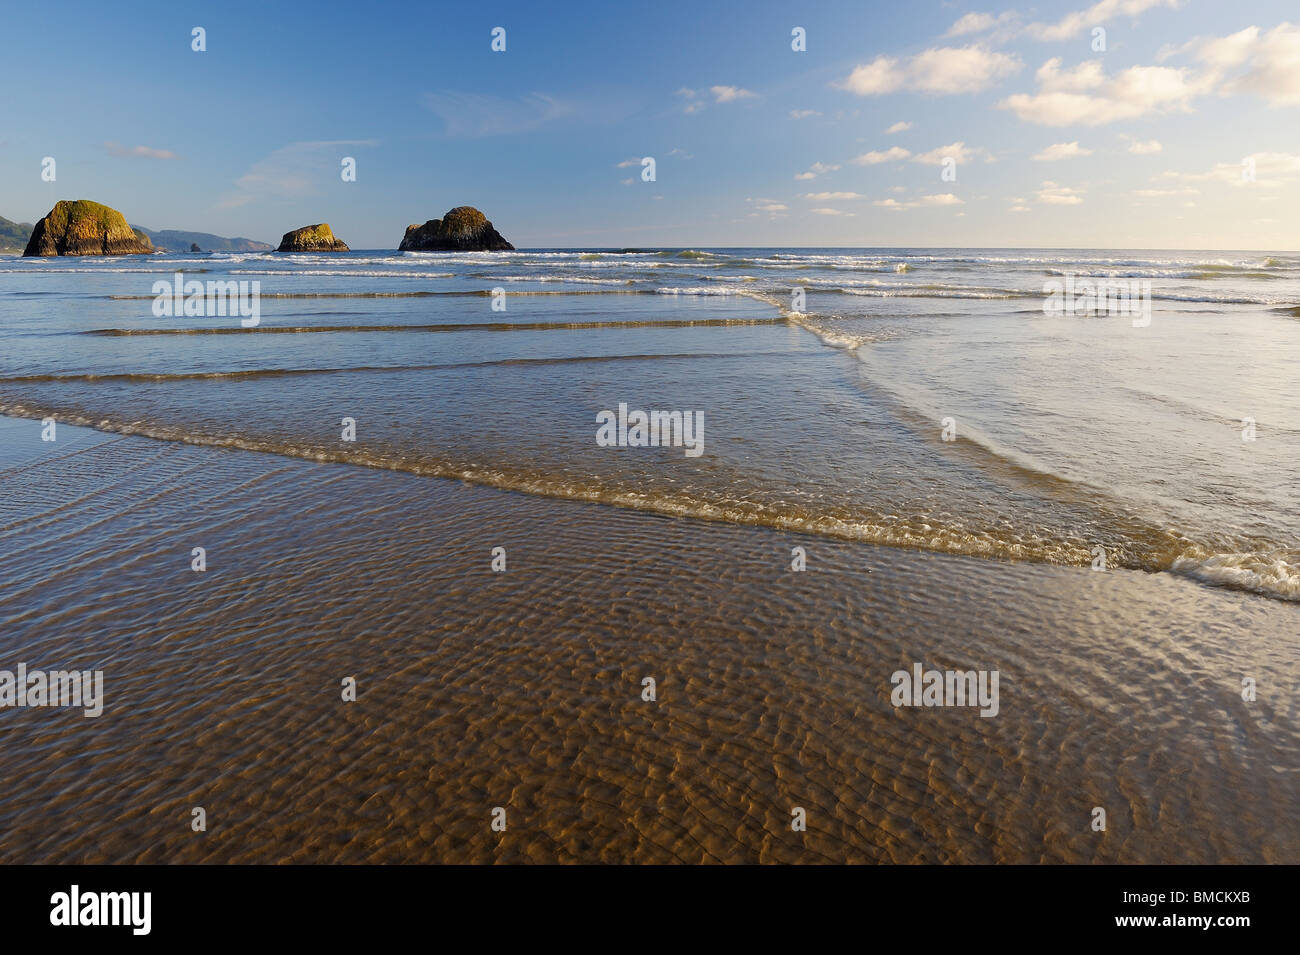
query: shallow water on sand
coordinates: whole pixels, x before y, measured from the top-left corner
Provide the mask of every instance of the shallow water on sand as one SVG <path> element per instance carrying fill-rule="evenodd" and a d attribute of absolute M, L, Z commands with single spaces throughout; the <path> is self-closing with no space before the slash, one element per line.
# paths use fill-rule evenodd
<path fill-rule="evenodd" d="M 106 713 L 0 708 L 0 861 L 899 861 L 1300 862 L 1300 626 L 1300 429 L 1292 419 L 1300 397 L 1300 257 L 1273 254 L 928 250 L 656 250 L 447 255 L 215 255 L 0 263 L 0 667 L 104 669 Z M 1043 284 L 1067 272 L 1151 280 L 1153 319 L 1043 315 Z M 913 666 L 1000 671 L 1000 712 L 891 706 L 891 673 Z M 193 277 L 261 281 L 261 320 L 154 315 L 152 285 L 180 269 Z M 702 412 L 703 451 L 598 446 L 597 413 L 619 407 Z M 808 832 L 791 832 L 791 808 L 807 810 Z M 193 807 L 207 809 L 208 832 L 190 831 Z M 488 827 L 496 806 L 508 810 L 506 834 Z M 640 699 L 644 676 L 658 680 L 658 701 Z M 790 570 L 794 546 L 808 551 L 807 572 Z M 339 699 L 347 676 L 359 681 L 355 704 Z M 191 571 L 191 548 L 202 546 L 209 569 Z M 356 442 L 340 441 L 342 418 L 356 420 Z M 495 546 L 508 551 L 505 573 L 490 570 Z M 57 441 L 41 441 L 45 417 L 57 418 Z M 1096 806 L 1107 810 L 1106 832 L 1090 829 Z"/>
<path fill-rule="evenodd" d="M 252 253 L 0 262 L 0 414 L 62 420 L 118 432 L 383 467 L 562 497 L 951 553 L 1086 566 L 1103 556 L 1110 565 L 1172 572 L 1285 600 L 1300 600 L 1300 375 L 1300 256 L 1263 253 L 956 250 L 745 250 L 444 254 L 277 255 Z M 597 413 L 627 407 L 702 413 L 706 453 L 686 460 L 679 450 L 606 448 L 595 443 Z M 155 314 L 154 282 L 170 284 L 178 271 L 192 280 L 261 282 L 261 324 L 244 328 L 236 318 Z M 1066 280 L 1150 283 L 1150 323 L 1137 328 L 1127 315 L 1044 315 L 1045 287 Z M 344 416 L 358 421 L 356 442 L 339 441 Z"/>
<path fill-rule="evenodd" d="M 277 861 L 1300 862 L 1300 747 L 1294 691 L 1300 672 L 1294 605 L 1165 575 L 986 561 L 549 499 L 414 475 L 64 428 L 57 446 L 39 443 L 37 423 L 7 419 L 0 427 L 5 493 L 0 520 L 4 660 L 105 671 L 105 712 L 95 720 L 66 709 L 4 711 L 0 752 L 0 861 Z M 1000 712 L 985 720 L 973 708 L 893 708 L 889 675 L 918 661 L 935 668 L 1000 670 Z M 790 571 L 791 547 L 807 548 L 808 571 Z M 208 571 L 190 571 L 191 547 L 206 547 Z M 1242 675 L 1258 680 L 1259 700 L 1242 702 Z M 194 806 L 208 811 L 208 832 L 189 830 Z M 791 808 L 807 810 L 808 832 L 791 832 Z M 493 546 L 507 548 L 506 572 L 491 572 Z M 490 830 L 492 808 L 506 808 L 507 832 Z M 643 677 L 657 679 L 658 701 L 641 700 Z M 1095 806 L 1107 809 L 1107 832 L 1090 830 Z M 342 702 L 340 684 L 355 676 L 358 701 Z"/>

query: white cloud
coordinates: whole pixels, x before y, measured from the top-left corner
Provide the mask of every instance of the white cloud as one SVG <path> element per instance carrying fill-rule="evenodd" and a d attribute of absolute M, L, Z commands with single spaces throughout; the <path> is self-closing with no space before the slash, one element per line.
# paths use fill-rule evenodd
<path fill-rule="evenodd" d="M 1184 188 L 1180 189 L 1143 189 L 1135 190 L 1133 195 L 1144 198 L 1152 198 L 1169 197 L 1183 195 L 1199 195 L 1199 190 L 1192 188 Z"/>
<path fill-rule="evenodd" d="M 164 160 L 173 160 L 181 158 L 169 150 L 154 148 L 142 145 L 137 145 L 133 147 L 126 147 L 114 141 L 108 141 L 104 143 L 106 150 L 113 156 L 127 158 L 148 158 Z"/>
<path fill-rule="evenodd" d="M 874 165 L 894 161 L 903 161 L 912 155 L 910 151 L 901 147 L 895 146 L 883 151 L 871 151 L 860 155 L 852 160 L 853 164 L 864 165 Z"/>
<path fill-rule="evenodd" d="M 1098 26 L 1114 17 L 1122 15 L 1134 18 L 1155 7 L 1177 7 L 1180 0 L 1101 0 L 1086 9 L 1070 12 L 1054 24 L 1034 23 L 1026 27 L 1026 33 L 1037 39 L 1051 41 L 1066 40 L 1088 29 Z"/>
<path fill-rule="evenodd" d="M 972 93 L 985 89 L 997 81 L 1018 71 L 1023 65 L 1014 55 L 989 50 L 973 45 L 962 47 L 949 47 L 928 49 L 908 59 L 880 56 L 870 63 L 857 66 L 845 80 L 833 85 L 861 96 L 881 95 L 904 89 L 939 94 Z"/>
<path fill-rule="evenodd" d="M 959 141 L 948 145 L 939 147 L 928 152 L 914 156 L 913 161 L 924 164 L 933 165 L 942 165 L 948 160 L 961 164 L 972 162 L 981 157 L 987 162 L 992 160 L 992 155 L 982 148 L 974 147 L 967 147 L 964 142 Z"/>
<path fill-rule="evenodd" d="M 1092 155 L 1092 150 L 1080 147 L 1078 141 L 1073 142 L 1052 144 L 1030 158 L 1034 160 L 1043 161 L 1054 161 L 1083 156 Z"/>
<path fill-rule="evenodd" d="M 831 208 L 814 208 L 810 210 L 813 214 L 828 216 L 841 216 L 852 217 L 854 213 L 847 213 L 837 209 Z"/>
<path fill-rule="evenodd" d="M 1254 93 L 1275 106 L 1300 105 L 1300 28 L 1286 21 L 1264 34 L 1254 25 L 1224 38 L 1204 38 L 1192 41 L 1187 46 L 1207 68 L 1212 78 L 1217 81 L 1229 71 L 1245 66 L 1244 71 L 1228 79 L 1221 88 L 1224 93 Z"/>
<path fill-rule="evenodd" d="M 1141 141 L 1135 140 L 1131 141 L 1128 150 L 1130 153 L 1139 154 L 1152 154 L 1161 152 L 1163 147 L 1159 141 L 1154 140 Z"/>
<path fill-rule="evenodd" d="M 1012 25 L 1018 18 L 1018 13 L 1013 10 L 1008 10 L 995 17 L 991 14 L 982 12 L 971 12 L 964 15 L 954 22 L 944 35 L 946 37 L 956 37 L 986 32 L 996 27 L 1002 27 Z"/>
<path fill-rule="evenodd" d="M 1258 42 L 1260 28 L 1251 26 L 1228 36 L 1219 38 L 1213 37 L 1198 38 L 1185 45 L 1182 49 L 1193 51 L 1201 61 L 1211 68 L 1222 71 L 1240 66 L 1248 59 Z"/>
<path fill-rule="evenodd" d="M 1300 154 L 1268 152 L 1251 154 L 1241 161 L 1220 163 L 1204 173 L 1185 173 L 1170 171 L 1164 173 L 1158 178 L 1192 182 L 1215 182 L 1235 186 L 1254 185 L 1259 182 L 1269 182 L 1288 181 L 1300 175 Z M 1244 173 L 1253 171 L 1253 179 Z"/>
<path fill-rule="evenodd" d="M 754 97 L 756 94 L 749 90 L 734 86 L 716 85 L 709 89 L 715 98 L 715 102 L 719 104 L 731 102 L 742 99 Z"/>
<path fill-rule="evenodd" d="M 820 111 L 809 109 L 797 109 L 790 111 L 789 115 L 791 119 L 798 120 L 821 115 Z"/>
<path fill-rule="evenodd" d="M 960 205 L 965 203 L 961 199 L 950 193 L 946 194 L 942 194 L 922 196 L 914 202 L 919 205 L 938 206 Z"/>
<path fill-rule="evenodd" d="M 788 205 L 775 200 L 764 198 L 746 198 L 746 202 L 754 205 L 754 208 L 761 212 L 772 213 L 785 213 L 788 209 Z"/>
<path fill-rule="evenodd" d="M 615 168 L 626 168 L 638 166 L 642 165 L 642 158 L 634 157 L 622 161 L 616 164 Z"/>
<path fill-rule="evenodd" d="M 1071 69 L 1061 70 L 1061 58 L 1051 58 L 1037 72 L 1038 92 L 1034 94 L 1015 94 L 998 103 L 999 108 L 1012 110 L 1023 120 L 1044 125 L 1059 126 L 1076 125 L 1095 126 L 1119 120 L 1135 118 L 1156 110 L 1189 109 L 1191 99 L 1207 91 L 1206 83 L 1189 75 L 1187 69 L 1150 66 L 1131 67 L 1111 77 L 1105 75 L 1099 60 L 1086 61 Z"/>
<path fill-rule="evenodd" d="M 854 192 L 842 192 L 827 192 L 805 193 L 803 198 L 815 201 L 824 201 L 855 200 L 864 198 L 861 194 Z"/>
<path fill-rule="evenodd" d="M 888 135 L 896 134 L 911 129 L 913 125 L 911 122 L 900 121 L 895 123 L 886 129 L 885 132 Z"/>
<path fill-rule="evenodd" d="M 910 201 L 902 202 L 892 199 L 876 200 L 873 205 L 898 211 L 920 207 L 936 207 L 962 205 L 964 201 L 951 193 L 922 196 Z"/>
<path fill-rule="evenodd" d="M 836 164 L 826 164 L 819 162 L 815 162 L 809 167 L 808 171 L 794 175 L 796 180 L 805 181 L 814 179 L 819 175 L 832 171 L 838 170 L 840 166 Z"/>
<path fill-rule="evenodd" d="M 1036 194 L 1039 201 L 1047 204 L 1074 205 L 1082 203 L 1081 191 L 1070 187 L 1061 186 L 1051 181 L 1044 181 Z"/>

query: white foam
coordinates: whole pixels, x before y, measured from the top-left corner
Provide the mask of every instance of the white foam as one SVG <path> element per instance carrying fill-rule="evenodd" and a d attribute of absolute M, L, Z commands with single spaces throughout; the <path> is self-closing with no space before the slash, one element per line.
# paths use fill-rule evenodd
<path fill-rule="evenodd" d="M 1287 552 L 1246 552 L 1214 554 L 1208 557 L 1183 556 L 1175 559 L 1170 568 L 1172 572 L 1206 583 L 1259 593 L 1288 600 L 1300 601 L 1300 555 Z"/>

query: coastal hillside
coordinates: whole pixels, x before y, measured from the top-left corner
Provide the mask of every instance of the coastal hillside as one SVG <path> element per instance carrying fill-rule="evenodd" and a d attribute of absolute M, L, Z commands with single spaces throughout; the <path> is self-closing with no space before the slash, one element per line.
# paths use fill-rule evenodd
<path fill-rule="evenodd" d="M 156 248 L 171 252 L 189 252 L 194 244 L 204 251 L 269 251 L 275 248 L 271 244 L 243 237 L 228 238 L 208 233 L 177 230 L 154 230 L 133 224 L 133 228 L 147 234 Z"/>
<path fill-rule="evenodd" d="M 0 252 L 22 252 L 30 239 L 33 226 L 29 223 L 17 223 L 0 216 Z"/>

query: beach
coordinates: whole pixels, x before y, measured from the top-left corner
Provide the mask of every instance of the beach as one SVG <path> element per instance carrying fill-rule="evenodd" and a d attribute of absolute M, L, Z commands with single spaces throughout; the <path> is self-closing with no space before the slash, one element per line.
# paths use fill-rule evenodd
<path fill-rule="evenodd" d="M 0 612 L 5 666 L 102 670 L 103 713 L 17 707 L 4 712 L 4 778 L 23 781 L 0 798 L 0 861 L 31 862 L 431 862 L 1294 863 L 1300 860 L 1295 443 L 1292 362 L 1299 326 L 1287 313 L 1300 263 L 1270 254 L 865 250 L 589 250 L 464 255 L 170 256 L 10 264 L 1 313 L 10 345 L 0 376 Z M 1154 276 L 1154 320 L 1044 316 L 1041 283 L 1071 270 Z M 261 325 L 242 330 L 237 317 L 157 317 L 151 285 L 178 272 L 261 281 Z M 894 706 L 891 677 L 916 667 L 999 673 L 999 708 Z M 701 455 L 680 446 L 601 446 L 597 415 L 620 407 L 701 413 Z M 1240 437 L 1242 416 L 1258 425 L 1254 443 Z"/>
<path fill-rule="evenodd" d="M 4 777 L 23 782 L 5 796 L 0 858 L 18 862 L 1294 862 L 1300 832 L 1294 707 L 1241 701 L 1240 675 L 1255 674 L 1261 688 L 1294 688 L 1299 672 L 1292 606 L 1161 574 L 980 561 L 536 497 L 431 478 L 69 430 L 69 451 L 7 458 L 4 569 L 8 657 L 105 671 L 105 714 L 17 710 L 5 714 Z M 889 704 L 890 673 L 917 660 L 940 667 L 1001 669 L 1001 712 L 990 720 L 969 709 L 897 710 Z M 190 571 L 190 544 L 206 545 L 208 571 Z M 489 546 L 507 546 L 507 571 L 493 573 Z M 1093 806 L 1108 808 L 1107 832 L 1089 829 Z M 794 806 L 807 809 L 807 833 L 789 831 Z M 793 546 L 807 548 L 808 570 L 790 571 Z M 5 421 L 6 448 L 32 423 Z M 192 807 L 207 810 L 207 832 L 190 830 Z M 490 812 L 505 807 L 507 832 L 490 831 Z M 658 701 L 642 701 L 643 677 L 656 678 Z M 340 684 L 355 676 L 357 702 L 342 702 Z"/>

